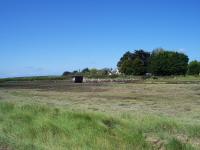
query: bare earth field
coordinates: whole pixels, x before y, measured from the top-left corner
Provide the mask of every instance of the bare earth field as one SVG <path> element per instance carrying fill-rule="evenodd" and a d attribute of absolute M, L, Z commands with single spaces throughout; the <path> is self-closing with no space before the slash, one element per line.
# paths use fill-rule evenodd
<path fill-rule="evenodd" d="M 195 125 L 195 131 L 199 136 L 191 137 L 193 136 L 181 133 L 176 135 L 175 138 L 179 139 L 182 143 L 191 144 L 197 150 L 200 146 L 200 94 L 200 86 L 199 81 L 187 82 L 183 82 L 153 81 L 144 81 L 133 83 L 91 83 L 75 84 L 65 80 L 60 81 L 13 81 L 0 83 L 0 101 L 13 104 L 20 107 L 20 106 L 33 104 L 56 108 L 69 111 L 93 113 L 93 112 L 108 115 L 117 118 L 134 119 L 134 116 L 151 116 L 162 117 L 175 120 L 179 122 L 183 122 L 184 125 L 188 124 Z M 159 137 L 158 135 L 152 135 L 147 137 L 147 141 L 154 144 L 153 149 L 174 149 L 165 147 L 160 144 L 160 138 L 164 136 L 163 135 Z M 157 138 L 159 139 L 157 144 L 155 144 Z M 185 149 L 191 149 L 186 146 Z M 184 147 L 179 148 L 184 150 Z M 130 149 L 125 147 L 124 147 L 124 149 Z"/>

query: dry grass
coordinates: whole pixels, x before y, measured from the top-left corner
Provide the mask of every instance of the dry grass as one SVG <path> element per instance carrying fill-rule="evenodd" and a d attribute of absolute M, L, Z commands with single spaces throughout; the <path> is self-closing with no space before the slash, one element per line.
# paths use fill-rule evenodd
<path fill-rule="evenodd" d="M 124 112 L 136 112 L 149 113 L 161 115 L 174 116 L 179 118 L 199 120 L 200 108 L 200 84 L 144 84 L 146 83 L 136 84 L 132 83 L 128 84 L 110 83 L 105 84 L 97 84 L 87 85 L 89 84 L 73 85 L 67 84 L 62 90 L 58 87 L 59 90 L 49 90 L 44 88 L 44 86 L 41 88 L 33 89 L 6 88 L 1 88 L 0 90 L 1 100 L 4 101 L 21 102 L 18 104 L 27 103 L 39 103 L 72 109 L 85 110 L 104 112 L 115 113 L 113 114 Z M 53 82 L 53 84 L 49 86 L 56 89 Z"/>

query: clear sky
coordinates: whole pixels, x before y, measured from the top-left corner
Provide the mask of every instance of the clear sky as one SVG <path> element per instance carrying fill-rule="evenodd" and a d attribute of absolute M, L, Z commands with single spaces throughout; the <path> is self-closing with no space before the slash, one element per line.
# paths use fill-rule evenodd
<path fill-rule="evenodd" d="M 0 77 L 26 76 L 37 75 L 59 75 L 66 70 L 70 71 L 87 67 L 91 68 L 94 67 L 99 68 L 110 67 L 115 68 L 118 60 L 122 56 L 124 52 L 142 48 L 142 49 L 150 51 L 155 48 L 161 47 L 171 50 L 176 50 L 184 52 L 189 56 L 190 60 L 196 59 L 200 61 L 200 0 L 0 0 Z"/>

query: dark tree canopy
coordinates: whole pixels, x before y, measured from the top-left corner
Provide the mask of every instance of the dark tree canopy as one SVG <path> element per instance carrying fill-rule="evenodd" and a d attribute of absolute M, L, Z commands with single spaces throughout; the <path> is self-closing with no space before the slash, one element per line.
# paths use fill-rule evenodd
<path fill-rule="evenodd" d="M 188 66 L 188 74 L 191 75 L 199 75 L 200 73 L 200 62 L 199 62 L 195 60 L 195 61 L 190 62 Z"/>
<path fill-rule="evenodd" d="M 164 76 L 169 75 L 184 75 L 187 73 L 188 67 L 188 63 L 189 59 L 188 56 L 182 53 L 173 51 L 168 51 L 161 48 L 159 48 L 154 50 L 153 49 L 152 53 L 146 52 L 143 50 L 136 50 L 132 53 L 130 52 L 126 52 L 121 58 L 117 65 L 119 69 L 120 72 L 125 74 L 128 75 L 143 75 L 148 72 L 153 74 L 154 75 Z M 197 68 L 197 62 L 194 62 L 190 68 L 190 72 L 192 73 L 193 72 L 198 73 Z M 193 70 L 195 70 L 195 71 L 191 71 Z"/>
<path fill-rule="evenodd" d="M 132 54 L 132 53 L 128 51 L 128 52 L 125 53 L 120 59 L 117 65 L 118 68 L 122 67 L 120 66 L 125 62 L 123 61 L 130 60 L 131 60 Z"/>
<path fill-rule="evenodd" d="M 133 66 L 133 61 L 129 59 L 125 59 L 127 60 L 124 60 L 120 66 L 120 72 L 125 73 L 123 74 L 129 75 L 133 74 L 134 71 Z"/>
<path fill-rule="evenodd" d="M 133 68 L 133 74 L 136 75 L 144 75 L 146 72 L 146 67 L 147 67 L 144 62 L 144 60 L 143 62 L 140 58 L 136 57 L 133 61 L 133 66 L 134 70 Z"/>
<path fill-rule="evenodd" d="M 185 75 L 187 71 L 188 63 L 189 59 L 188 58 L 185 54 L 177 52 L 170 51 L 166 51 L 162 50 L 163 51 L 154 51 L 151 56 L 150 61 L 149 68 L 151 72 L 155 75 L 162 75 L 160 76 L 167 75 Z"/>
<path fill-rule="evenodd" d="M 127 75 L 143 75 L 147 72 L 147 68 L 150 56 L 150 53 L 148 52 L 143 51 L 145 50 L 136 50 L 132 53 L 130 52 L 126 52 L 121 58 L 117 65 L 120 71 L 121 72 Z"/>

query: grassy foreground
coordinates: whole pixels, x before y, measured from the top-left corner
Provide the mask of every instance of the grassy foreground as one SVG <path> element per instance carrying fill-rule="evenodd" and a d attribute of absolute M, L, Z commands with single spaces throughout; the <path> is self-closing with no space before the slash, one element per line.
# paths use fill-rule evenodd
<path fill-rule="evenodd" d="M 171 118 L 149 115 L 137 115 L 123 114 L 117 117 L 109 116 L 105 114 L 96 113 L 78 112 L 67 111 L 63 109 L 39 105 L 26 105 L 18 106 L 13 103 L 4 102 L 0 102 L 0 149 L 22 149 L 26 150 L 33 149 L 49 149 L 53 150 L 60 149 L 116 149 L 135 149 L 137 150 L 146 149 L 189 150 L 198 149 L 198 143 L 200 136 L 200 122 L 186 122 Z"/>

